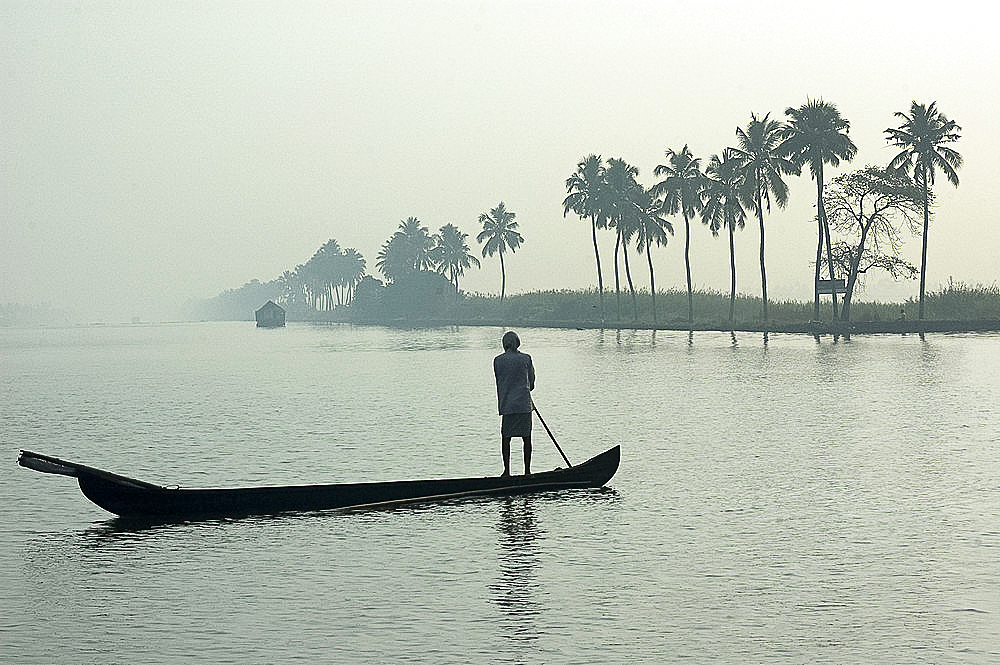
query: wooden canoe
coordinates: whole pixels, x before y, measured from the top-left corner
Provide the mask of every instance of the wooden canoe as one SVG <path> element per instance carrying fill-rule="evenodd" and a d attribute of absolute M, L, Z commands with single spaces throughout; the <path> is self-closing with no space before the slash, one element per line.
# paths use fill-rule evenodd
<path fill-rule="evenodd" d="M 80 464 L 23 450 L 18 457 L 18 465 L 38 471 L 76 477 L 84 495 L 100 507 L 121 517 L 160 520 L 178 520 L 277 513 L 291 511 L 312 511 L 442 499 L 461 496 L 517 494 L 577 488 L 596 488 L 605 485 L 616 472 L 620 462 L 620 446 L 616 446 L 582 463 L 572 467 L 528 475 L 337 484 L 205 489 L 166 487 L 130 478 Z"/>

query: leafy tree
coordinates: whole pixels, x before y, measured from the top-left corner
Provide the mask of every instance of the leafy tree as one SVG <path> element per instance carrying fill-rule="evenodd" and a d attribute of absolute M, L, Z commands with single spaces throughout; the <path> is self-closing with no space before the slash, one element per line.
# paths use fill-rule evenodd
<path fill-rule="evenodd" d="M 637 249 L 641 255 L 645 251 L 649 271 L 652 314 L 654 325 L 657 321 L 656 298 L 656 291 L 653 266 L 651 256 L 651 245 L 664 246 L 668 243 L 668 233 L 672 236 L 674 232 L 672 224 L 661 216 L 662 203 L 653 197 L 652 190 L 642 190 L 636 197 L 635 205 L 633 210 L 634 220 L 633 226 L 637 240 Z"/>
<path fill-rule="evenodd" d="M 717 235 L 720 227 L 728 230 L 731 278 L 729 321 L 731 325 L 734 321 L 737 279 L 736 272 L 734 233 L 737 228 L 741 230 L 745 227 L 746 215 L 740 195 L 744 185 L 745 177 L 740 161 L 728 147 L 723 152 L 722 157 L 713 154 L 706 169 L 705 187 L 702 192 L 704 203 L 701 213 L 703 222 L 707 223 L 713 235 Z"/>
<path fill-rule="evenodd" d="M 783 141 L 780 148 L 799 169 L 808 163 L 812 178 L 816 181 L 817 189 L 816 205 L 817 209 L 818 238 L 814 286 L 814 318 L 818 320 L 820 307 L 819 292 L 820 268 L 824 243 L 827 248 L 828 275 L 831 280 L 835 278 L 829 227 L 824 208 L 824 163 L 837 167 L 841 160 L 850 161 L 857 154 L 857 148 L 848 136 L 850 124 L 841 115 L 834 104 L 818 99 L 809 101 L 797 108 L 787 108 L 785 112 L 789 119 L 783 131 Z M 833 299 L 833 318 L 837 319 L 837 300 L 834 292 Z"/>
<path fill-rule="evenodd" d="M 480 261 L 470 253 L 470 248 L 467 242 L 468 234 L 462 232 L 454 225 L 450 223 L 441 227 L 439 233 L 434 236 L 435 245 L 432 251 L 432 258 L 439 272 L 447 275 L 454 288 L 456 295 L 459 291 L 459 277 L 463 275 L 465 270 L 473 265 L 480 267 Z"/>
<path fill-rule="evenodd" d="M 589 219 L 591 223 L 592 239 L 595 254 L 602 322 L 605 316 L 603 279 L 597 239 L 597 229 L 607 227 L 607 221 L 602 204 L 602 200 L 606 186 L 605 169 L 601 156 L 592 154 L 577 163 L 577 169 L 565 182 L 567 195 L 563 202 L 564 218 L 571 210 L 582 219 Z"/>
<path fill-rule="evenodd" d="M 935 102 L 925 105 L 912 100 L 909 114 L 896 111 L 895 116 L 903 119 L 899 128 L 886 128 L 887 142 L 903 149 L 889 162 L 889 169 L 901 173 L 913 173 L 913 178 L 924 193 L 923 225 L 919 293 L 919 318 L 924 319 L 927 249 L 929 222 L 930 194 L 937 170 L 943 172 L 950 183 L 957 187 L 960 182 L 956 170 L 962 167 L 963 159 L 959 153 L 945 144 L 959 141 L 961 128 L 957 123 L 938 111 Z"/>
<path fill-rule="evenodd" d="M 764 207 L 770 212 L 772 196 L 777 206 L 784 208 L 788 201 L 788 188 L 781 175 L 796 174 L 800 172 L 791 161 L 783 157 L 779 149 L 782 136 L 782 128 L 779 122 L 769 119 L 769 113 L 760 118 L 751 113 L 751 120 L 745 129 L 737 127 L 736 132 L 738 147 L 733 149 L 733 156 L 740 161 L 744 180 L 742 195 L 744 204 L 752 206 L 759 222 L 760 235 L 759 246 L 762 298 L 762 313 L 765 324 L 768 320 L 768 304 L 766 283 L 765 250 Z"/>
<path fill-rule="evenodd" d="M 371 276 L 365 276 L 356 285 L 354 301 L 351 308 L 354 320 L 358 322 L 367 322 L 376 321 L 385 316 L 384 297 L 385 287 L 382 282 Z"/>
<path fill-rule="evenodd" d="M 663 200 L 663 212 L 670 214 L 681 213 L 685 224 L 685 247 L 684 251 L 689 310 L 689 325 L 693 327 L 693 290 L 690 261 L 690 220 L 703 206 L 701 193 L 705 185 L 700 165 L 700 158 L 695 158 L 686 144 L 681 151 L 666 150 L 667 164 L 656 165 L 653 176 L 664 178 L 652 187 L 653 195 Z"/>
<path fill-rule="evenodd" d="M 899 220 L 905 222 L 913 233 L 919 233 L 919 218 L 923 203 L 924 191 L 907 176 L 876 167 L 868 168 L 835 178 L 829 192 L 824 196 L 830 224 L 853 239 L 839 244 L 836 253 L 846 269 L 847 279 L 841 319 L 849 322 L 851 304 L 859 276 L 872 269 L 879 268 L 889 271 L 894 277 L 917 270 L 899 257 Z"/>
<path fill-rule="evenodd" d="M 616 229 L 616 240 L 614 252 L 614 265 L 617 311 L 617 319 L 621 320 L 619 257 L 620 248 L 625 255 L 626 276 L 634 294 L 628 265 L 627 248 L 623 243 L 629 217 L 632 213 L 635 193 L 642 188 L 637 181 L 639 169 L 629 164 L 621 158 L 610 158 L 605 173 L 605 185 L 601 199 L 601 208 L 609 226 Z"/>
<path fill-rule="evenodd" d="M 507 210 L 502 201 L 494 208 L 479 215 L 479 221 L 483 227 L 482 231 L 477 235 L 477 241 L 481 244 L 485 243 L 482 252 L 483 258 L 499 253 L 501 269 L 501 287 L 500 300 L 504 300 L 505 292 L 505 270 L 504 255 L 506 247 L 513 253 L 520 246 L 524 239 L 517 230 L 518 224 L 515 220 L 516 213 Z"/>

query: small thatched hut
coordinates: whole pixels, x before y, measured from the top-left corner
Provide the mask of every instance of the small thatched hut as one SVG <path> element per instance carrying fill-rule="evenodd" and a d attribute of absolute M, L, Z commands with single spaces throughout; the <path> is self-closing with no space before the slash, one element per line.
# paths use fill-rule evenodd
<path fill-rule="evenodd" d="M 285 310 L 274 302 L 269 300 L 259 309 L 255 313 L 257 327 L 273 328 L 274 327 L 283 327 L 285 324 Z"/>

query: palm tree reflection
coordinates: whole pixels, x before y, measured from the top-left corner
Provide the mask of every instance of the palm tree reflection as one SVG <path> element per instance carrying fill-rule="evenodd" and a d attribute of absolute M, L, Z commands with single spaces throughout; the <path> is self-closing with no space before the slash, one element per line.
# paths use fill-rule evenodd
<path fill-rule="evenodd" d="M 508 639 L 516 641 L 533 641 L 540 637 L 537 621 L 543 609 L 537 598 L 539 594 L 538 570 L 540 549 L 538 541 L 543 534 L 537 523 L 534 498 L 529 496 L 515 496 L 505 498 L 500 505 L 498 526 L 498 573 L 496 581 L 490 585 L 491 600 L 500 610 L 501 633 Z"/>

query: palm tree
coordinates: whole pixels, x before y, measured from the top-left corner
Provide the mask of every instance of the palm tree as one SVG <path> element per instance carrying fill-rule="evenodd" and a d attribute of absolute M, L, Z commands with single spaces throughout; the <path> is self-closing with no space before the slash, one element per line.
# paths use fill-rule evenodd
<path fill-rule="evenodd" d="M 689 326 L 693 326 L 693 289 L 690 264 L 690 220 L 702 207 L 701 192 L 704 186 L 704 175 L 700 169 L 700 158 L 695 158 L 686 144 L 680 152 L 670 149 L 666 151 L 667 164 L 657 165 L 654 171 L 656 177 L 665 176 L 663 180 L 653 185 L 652 190 L 654 196 L 663 200 L 663 212 L 670 214 L 682 213 L 685 225 L 685 263 L 689 309 Z"/>
<path fill-rule="evenodd" d="M 739 195 L 744 186 L 744 174 L 741 169 L 741 161 L 734 156 L 732 149 L 728 148 L 723 151 L 721 158 L 713 154 L 706 169 L 706 183 L 703 191 L 704 205 L 701 213 L 703 221 L 708 224 L 713 235 L 717 235 L 720 228 L 728 229 L 731 276 L 731 286 L 729 320 L 730 324 L 734 322 L 736 286 L 736 270 L 734 240 L 734 233 L 737 228 L 741 230 L 745 227 L 746 213 Z"/>
<path fill-rule="evenodd" d="M 636 190 L 641 188 L 637 181 L 639 172 L 638 168 L 629 164 L 621 158 L 610 158 L 605 173 L 605 185 L 601 198 L 601 209 L 608 225 L 616 228 L 616 240 L 614 254 L 615 282 L 618 320 L 621 320 L 620 285 L 618 258 L 620 247 L 625 253 L 626 275 L 631 287 L 631 280 L 628 268 L 627 249 L 623 245 L 623 233 L 633 205 L 632 198 Z"/>
<path fill-rule="evenodd" d="M 617 220 L 616 225 L 621 241 L 621 245 L 626 277 L 633 306 L 633 320 L 637 321 L 639 317 L 636 291 L 631 273 L 628 248 L 638 233 L 640 199 L 645 190 L 640 185 L 627 192 L 625 203 Z"/>
<path fill-rule="evenodd" d="M 382 246 L 376 256 L 376 267 L 385 277 L 388 282 L 394 282 L 412 269 L 407 259 L 407 244 L 404 236 L 398 233 L 390 237 Z"/>
<path fill-rule="evenodd" d="M 405 237 L 408 257 L 414 271 L 430 270 L 432 266 L 431 253 L 434 245 L 434 241 L 430 234 L 429 229 L 414 217 L 410 217 L 401 222 L 396 233 Z"/>
<path fill-rule="evenodd" d="M 591 221 L 592 239 L 597 270 L 601 315 L 602 322 L 605 316 L 603 290 L 603 279 L 597 239 L 597 228 L 607 228 L 607 219 L 602 208 L 602 197 L 605 186 L 605 168 L 600 155 L 591 154 L 579 162 L 576 171 L 565 182 L 567 195 L 563 202 L 564 218 L 571 210 L 582 219 L 586 218 Z"/>
<path fill-rule="evenodd" d="M 787 108 L 785 112 L 789 120 L 783 131 L 783 141 L 780 148 L 799 169 L 808 163 L 812 177 L 817 182 L 817 209 L 818 239 L 815 270 L 814 307 L 814 318 L 818 320 L 820 304 L 818 287 L 824 242 L 827 249 L 828 276 L 832 281 L 835 277 L 829 227 L 823 202 L 824 182 L 824 164 L 839 166 L 841 160 L 851 161 L 857 152 L 857 148 L 848 136 L 850 123 L 842 117 L 834 104 L 821 100 L 808 100 L 799 108 Z M 833 292 L 833 319 L 837 319 L 837 295 Z"/>
<path fill-rule="evenodd" d="M 764 205 L 770 213 L 772 195 L 778 207 L 784 208 L 788 201 L 788 188 L 781 176 L 787 174 L 796 174 L 800 172 L 791 161 L 781 156 L 779 149 L 782 136 L 782 128 L 779 122 L 769 119 L 769 113 L 760 118 L 753 114 L 745 130 L 737 126 L 736 133 L 739 148 L 733 148 L 733 156 L 740 161 L 745 184 L 741 194 L 744 205 L 752 205 L 760 223 L 759 256 L 761 275 L 762 303 L 762 313 L 764 324 L 768 322 L 768 306 L 766 282 L 765 251 Z"/>
<path fill-rule="evenodd" d="M 641 255 L 645 251 L 649 273 L 653 323 L 657 323 L 657 315 L 655 297 L 656 292 L 653 266 L 651 256 L 651 247 L 654 243 L 658 246 L 665 246 L 668 242 L 667 234 L 673 235 L 674 231 L 672 224 L 661 216 L 662 202 L 654 197 L 651 189 L 647 190 L 641 188 L 635 199 L 633 228 L 637 239 L 637 249 Z"/>
<path fill-rule="evenodd" d="M 365 277 L 366 271 L 366 262 L 362 255 L 354 248 L 348 248 L 343 252 L 342 275 L 343 283 L 346 288 L 346 294 L 345 301 L 351 303 L 358 283 Z"/>
<path fill-rule="evenodd" d="M 897 128 L 885 129 L 888 143 L 903 148 L 889 163 L 889 170 L 909 175 L 912 170 L 914 180 L 923 192 L 924 219 L 920 273 L 919 300 L 919 319 L 924 319 L 927 243 L 929 223 L 930 186 L 934 184 L 936 170 L 940 169 L 950 183 L 957 187 L 960 182 L 956 171 L 962 166 L 963 160 L 960 154 L 944 144 L 959 141 L 961 127 L 938 111 L 935 102 L 925 105 L 912 101 L 909 114 L 896 111 L 895 116 L 902 118 L 904 122 Z"/>
<path fill-rule="evenodd" d="M 343 253 L 336 239 L 331 239 L 319 248 L 304 266 L 300 266 L 299 273 L 310 292 L 313 306 L 323 311 L 328 311 L 334 308 L 335 298 L 340 305 L 337 288 L 341 280 L 341 264 Z"/>
<path fill-rule="evenodd" d="M 480 261 L 470 253 L 470 249 L 467 243 L 468 234 L 462 232 L 454 225 L 450 223 L 440 228 L 440 233 L 434 236 L 435 244 L 433 256 L 439 272 L 447 274 L 450 281 L 454 286 L 456 295 L 459 291 L 459 277 L 463 275 L 465 270 L 473 265 L 480 267 Z"/>
<path fill-rule="evenodd" d="M 479 222 L 483 225 L 483 229 L 477 236 L 477 241 L 485 244 L 482 251 L 482 257 L 491 256 L 499 252 L 501 269 L 501 287 L 500 300 L 503 301 L 505 294 L 505 271 L 504 256 L 505 248 L 509 248 L 512 253 L 522 244 L 523 238 L 520 233 L 516 231 L 518 224 L 515 220 L 516 213 L 506 210 L 505 205 L 502 201 L 496 207 L 487 212 L 482 213 L 479 217 Z"/>
<path fill-rule="evenodd" d="M 377 257 L 377 266 L 389 281 L 397 281 L 400 277 L 413 272 L 429 270 L 433 264 L 432 251 L 435 243 L 427 228 L 416 217 L 410 217 L 401 222 L 396 232 L 383 245 Z"/>

